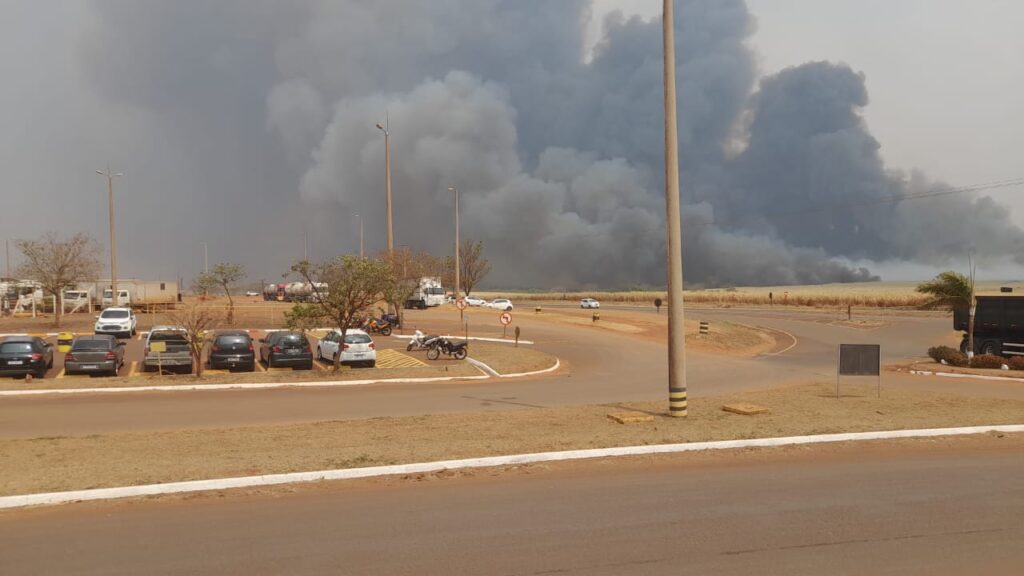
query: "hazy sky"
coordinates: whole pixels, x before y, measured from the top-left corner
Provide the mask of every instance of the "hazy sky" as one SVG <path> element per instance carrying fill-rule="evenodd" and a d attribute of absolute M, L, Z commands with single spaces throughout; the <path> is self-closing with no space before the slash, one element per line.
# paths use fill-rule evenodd
<path fill-rule="evenodd" d="M 881 143 L 883 156 L 895 168 L 925 170 L 931 177 L 956 185 L 968 185 L 1024 176 L 1024 32 L 1024 2 L 1009 0 L 750 0 L 746 3 L 759 24 L 749 43 L 758 56 L 762 71 L 768 73 L 816 59 L 843 62 L 864 73 L 871 101 L 865 112 L 871 131 Z M 595 0 L 597 14 L 618 10 L 647 17 L 661 13 L 661 0 Z M 1024 189 L 990 193 L 1015 207 L 1014 221 L 1024 224 Z M 596 34 L 596 22 L 590 33 Z"/>
<path fill-rule="evenodd" d="M 47 230 L 89 232 L 107 247 L 106 182 L 94 172 L 108 161 L 126 176 L 115 181 L 121 275 L 190 279 L 202 268 L 204 242 L 211 260 L 245 263 L 254 279 L 274 279 L 301 252 L 305 233 L 313 259 L 359 249 L 355 212 L 366 216 L 368 250 L 380 249 L 382 139 L 372 124 L 389 111 L 394 125 L 397 242 L 444 253 L 450 245 L 450 184 L 465 190 L 463 232 L 488 241 L 498 282 L 582 286 L 661 282 L 664 210 L 660 194 L 660 39 L 654 26 L 618 21 L 593 66 L 579 63 L 580 48 L 600 41 L 603 17 L 614 8 L 649 18 L 661 11 L 661 0 L 596 0 L 592 24 L 578 26 L 587 0 L 46 0 L 0 0 L 0 71 L 5 83 L 0 95 L 0 238 L 34 237 Z M 799 200 L 797 193 L 835 210 L 835 198 L 869 198 L 927 189 L 934 181 L 963 186 L 1024 176 L 1024 66 L 1023 3 L 1007 0 L 730 0 L 680 0 L 694 20 L 682 23 L 680 63 L 684 121 L 685 213 L 696 219 L 688 255 L 689 277 L 724 283 L 856 279 L 861 263 L 886 277 L 929 274 L 983 222 L 994 229 L 978 246 L 1004 258 L 1024 258 L 1024 232 L 997 221 L 1005 211 L 997 205 L 948 200 L 920 204 L 935 214 L 889 214 L 893 219 L 819 219 L 820 230 L 800 236 L 777 214 L 760 222 L 738 212 L 764 201 L 777 208 Z M 746 119 L 753 124 L 752 148 L 744 158 L 729 158 L 722 149 Z M 1011 209 L 1011 221 L 1024 225 L 1024 188 L 985 192 Z M 822 171 L 799 186 L 768 174 L 780 162 Z M 771 141 L 793 136 L 804 155 L 776 156 Z M 781 75 L 783 69 L 822 60 L 847 66 L 802 67 Z M 784 103 L 817 106 L 818 115 L 789 110 Z M 771 98 L 757 99 L 758 78 L 765 78 Z M 934 231 L 959 227 L 942 246 Z M 916 168 L 927 175 L 915 183 L 904 177 Z M 889 180 L 883 169 L 903 171 Z"/>

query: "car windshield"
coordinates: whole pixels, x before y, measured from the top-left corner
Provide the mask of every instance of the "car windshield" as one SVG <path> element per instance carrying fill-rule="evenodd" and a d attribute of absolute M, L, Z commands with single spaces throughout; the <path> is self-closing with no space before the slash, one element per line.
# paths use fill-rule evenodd
<path fill-rule="evenodd" d="M 185 332 L 175 331 L 156 331 L 151 334 L 149 338 L 151 342 L 157 341 L 170 342 L 187 342 L 187 338 Z"/>
<path fill-rule="evenodd" d="M 364 334 L 347 334 L 345 340 L 345 342 L 349 344 L 363 344 L 372 342 L 372 339 L 368 335 Z"/>
<path fill-rule="evenodd" d="M 103 350 L 108 350 L 110 347 L 110 341 L 103 339 L 81 339 L 74 341 L 72 347 L 72 351 Z"/>
<path fill-rule="evenodd" d="M 0 353 L 32 353 L 32 346 L 30 342 L 6 342 L 1 344 L 0 345 Z"/>
<path fill-rule="evenodd" d="M 278 337 L 277 343 L 282 344 L 297 345 L 306 345 L 307 343 L 306 339 L 303 335 L 299 334 L 286 334 Z"/>
<path fill-rule="evenodd" d="M 224 336 L 218 336 L 215 342 L 219 345 L 248 344 L 250 339 L 246 336 L 240 335 L 226 335 Z"/>
<path fill-rule="evenodd" d="M 129 312 L 125 310 L 108 310 L 101 313 L 101 319 L 124 319 L 129 317 Z"/>

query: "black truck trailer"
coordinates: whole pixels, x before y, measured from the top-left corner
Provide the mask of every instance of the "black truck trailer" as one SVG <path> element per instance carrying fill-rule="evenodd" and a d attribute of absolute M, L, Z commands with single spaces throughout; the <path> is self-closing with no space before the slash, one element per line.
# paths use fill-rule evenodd
<path fill-rule="evenodd" d="M 975 353 L 1005 356 L 1024 355 L 1024 296 L 976 296 L 977 303 L 975 315 L 974 346 Z M 960 347 L 963 352 L 967 351 L 968 312 L 966 308 L 954 309 L 953 321 L 955 330 L 963 331 L 964 335 Z"/>

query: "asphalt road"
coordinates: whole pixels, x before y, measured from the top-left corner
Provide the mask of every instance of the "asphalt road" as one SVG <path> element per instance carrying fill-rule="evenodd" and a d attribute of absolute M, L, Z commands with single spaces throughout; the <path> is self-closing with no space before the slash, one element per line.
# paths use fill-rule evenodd
<path fill-rule="evenodd" d="M 520 311 L 515 320 L 535 346 L 559 356 L 567 368 L 556 374 L 526 379 L 335 388 L 234 391 L 140 393 L 0 398 L 0 437 L 34 437 L 193 428 L 212 428 L 383 416 L 509 409 L 661 399 L 666 396 L 666 344 L 593 327 L 553 322 Z M 881 343 L 884 362 L 921 355 L 927 347 L 952 336 L 948 318 L 886 317 L 886 326 L 868 330 L 835 324 L 839 313 L 778 312 L 769 310 L 694 309 L 689 317 L 765 326 L 792 335 L 794 345 L 783 353 L 755 358 L 739 358 L 688 352 L 688 386 L 693 397 L 813 381 L 834 381 L 836 347 L 840 342 Z M 1002 397 L 1024 397 L 1024 386 L 977 384 L 967 387 L 961 382 L 941 382 L 934 386 L 921 377 L 885 375 L 886 383 L 962 392 L 967 389 Z M 502 330 L 490 313 L 473 309 L 468 315 L 473 335 L 500 336 Z M 451 322 L 458 314 L 447 309 L 411 314 L 406 324 L 428 327 L 441 318 Z M 601 318 L 612 321 L 616 312 L 605 309 Z"/>
<path fill-rule="evenodd" d="M 250 494 L 209 494 L 195 497 L 83 504 L 0 513 L 0 574 L 200 574 L 483 574 L 514 575 L 557 574 L 767 574 L 867 574 L 1024 574 L 1024 439 L 1010 436 L 1002 439 L 944 440 L 809 448 L 570 463 L 449 478 L 362 481 Z"/>

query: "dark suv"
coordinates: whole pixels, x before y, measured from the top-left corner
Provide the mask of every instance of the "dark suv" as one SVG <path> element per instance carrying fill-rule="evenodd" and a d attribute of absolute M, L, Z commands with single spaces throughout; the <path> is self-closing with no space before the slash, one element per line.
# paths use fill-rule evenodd
<path fill-rule="evenodd" d="M 255 371 L 255 356 L 252 338 L 246 331 L 227 331 L 217 333 L 212 343 L 209 354 L 209 365 L 211 369 L 223 368 Z"/>
<path fill-rule="evenodd" d="M 43 378 L 48 370 L 53 364 L 53 346 L 37 337 L 23 336 L 12 336 L 0 340 L 0 375 L 22 376 L 30 373 L 39 378 Z"/>
<path fill-rule="evenodd" d="M 268 334 L 260 342 L 260 361 L 266 363 L 267 367 L 287 367 L 311 370 L 313 366 L 313 356 L 310 344 L 305 335 L 299 332 L 283 331 L 276 331 Z"/>

